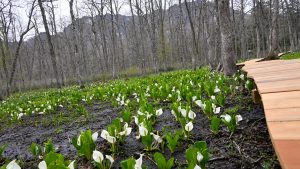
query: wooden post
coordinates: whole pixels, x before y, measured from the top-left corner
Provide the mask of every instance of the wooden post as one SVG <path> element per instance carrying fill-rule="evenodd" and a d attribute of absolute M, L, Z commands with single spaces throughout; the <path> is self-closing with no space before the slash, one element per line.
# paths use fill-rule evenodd
<path fill-rule="evenodd" d="M 252 98 L 254 103 L 256 104 L 261 103 L 261 97 L 257 89 L 253 89 L 252 92 Z"/>

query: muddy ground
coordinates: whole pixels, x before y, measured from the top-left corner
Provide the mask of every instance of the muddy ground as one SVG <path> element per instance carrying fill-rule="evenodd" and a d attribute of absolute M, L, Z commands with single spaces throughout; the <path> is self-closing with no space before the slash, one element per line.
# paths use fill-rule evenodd
<path fill-rule="evenodd" d="M 57 147 L 59 152 L 65 155 L 66 159 L 76 160 L 80 166 L 79 168 L 88 168 L 90 164 L 83 159 L 77 157 L 75 149 L 69 141 L 72 137 L 79 134 L 81 130 L 92 129 L 93 132 L 97 131 L 100 132 L 110 123 L 112 119 L 116 118 L 121 109 L 113 108 L 110 103 L 104 102 L 102 103 L 95 103 L 92 105 L 86 105 L 86 109 L 91 113 L 89 118 L 71 112 L 63 108 L 54 113 L 42 115 L 35 115 L 31 117 L 26 117 L 19 123 L 12 124 L 8 121 L 1 122 L 0 131 L 0 145 L 7 144 L 8 146 L 4 152 L 4 156 L 10 159 L 20 159 L 22 162 L 22 168 L 37 168 L 38 161 L 34 161 L 33 157 L 28 150 L 32 142 L 42 144 L 50 138 Z M 192 140 L 204 140 L 208 143 L 211 156 L 207 168 L 227 169 L 244 168 L 254 169 L 255 168 L 280 168 L 267 129 L 262 105 L 253 103 L 249 95 L 245 94 L 241 96 L 227 99 L 225 108 L 232 107 L 239 105 L 242 107 L 238 112 L 243 118 L 237 131 L 231 136 L 224 126 L 218 135 L 214 135 L 209 129 L 210 122 L 199 109 L 194 109 L 197 115 L 192 133 Z M 112 168 L 120 168 L 119 162 L 132 156 L 138 158 L 140 153 L 146 153 L 142 163 L 150 169 L 157 167 L 152 159 L 152 153 L 143 152 L 143 144 L 134 138 L 138 128 L 134 128 L 132 134 L 126 139 L 126 143 L 119 147 L 119 153 L 115 162 Z M 159 117 L 154 127 L 157 131 L 161 132 L 163 128 L 176 129 L 181 127 L 176 121 L 170 110 L 166 109 L 163 115 Z M 183 142 L 174 154 L 176 161 L 176 165 L 174 168 L 185 168 L 185 151 L 191 142 Z M 97 145 L 97 149 L 108 154 L 108 144 L 102 139 L 98 139 Z M 166 145 L 164 153 L 167 158 L 172 156 Z"/>

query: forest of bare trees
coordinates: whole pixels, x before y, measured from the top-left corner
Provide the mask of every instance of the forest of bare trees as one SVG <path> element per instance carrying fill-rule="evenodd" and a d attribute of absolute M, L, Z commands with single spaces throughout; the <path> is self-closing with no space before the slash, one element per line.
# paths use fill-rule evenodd
<path fill-rule="evenodd" d="M 212 68 L 223 67 L 224 74 L 232 74 L 235 70 L 234 64 L 237 60 L 258 57 L 264 57 L 286 51 L 295 51 L 300 49 L 300 0 L 294 0 L 150 0 L 80 0 L 84 5 L 79 7 L 76 0 L 58 0 L 62 1 L 68 1 L 69 7 L 62 10 L 69 10 L 70 22 L 66 23 L 59 20 L 55 8 L 56 0 L 27 0 L 27 20 L 21 20 L 16 12 L 16 8 L 26 8 L 18 5 L 12 0 L 0 0 L 0 97 L 8 96 L 11 92 L 47 86 L 58 87 L 74 82 L 84 88 L 85 82 L 97 79 L 116 78 L 126 75 L 142 75 L 148 73 L 164 71 L 181 68 L 193 68 L 208 65 Z M 128 6 L 128 16 L 123 15 L 119 12 L 124 6 Z M 27 36 L 30 32 L 34 36 Z"/>

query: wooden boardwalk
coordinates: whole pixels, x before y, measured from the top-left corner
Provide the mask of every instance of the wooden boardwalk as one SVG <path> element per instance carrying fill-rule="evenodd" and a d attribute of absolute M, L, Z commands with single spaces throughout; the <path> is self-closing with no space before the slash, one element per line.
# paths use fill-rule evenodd
<path fill-rule="evenodd" d="M 286 169 L 300 169 L 300 59 L 293 60 L 280 60 L 257 62 L 257 60 L 244 62 L 245 66 L 241 69 L 246 72 L 248 77 L 252 78 L 255 82 L 263 103 L 267 123 L 272 142 L 282 167 Z"/>

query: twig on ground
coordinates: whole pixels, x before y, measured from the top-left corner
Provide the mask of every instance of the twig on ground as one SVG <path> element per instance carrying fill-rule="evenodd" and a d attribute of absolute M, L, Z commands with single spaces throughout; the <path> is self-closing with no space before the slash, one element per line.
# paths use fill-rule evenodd
<path fill-rule="evenodd" d="M 212 158 L 208 161 L 212 162 L 211 161 L 223 160 L 228 158 L 229 157 L 221 156 L 219 157 Z"/>
<path fill-rule="evenodd" d="M 147 155 L 143 155 L 146 157 L 152 162 L 156 165 L 156 162 Z"/>
<path fill-rule="evenodd" d="M 233 133 L 232 131 L 229 137 L 230 140 L 231 138 L 233 134 Z"/>
<path fill-rule="evenodd" d="M 243 154 L 241 152 L 241 149 L 239 145 L 234 141 L 233 140 L 233 145 L 234 143 L 235 147 L 239 153 L 239 154 Z"/>
<path fill-rule="evenodd" d="M 251 124 L 251 128 L 257 123 L 262 120 L 266 118 L 264 117 L 261 118 L 257 120 Z"/>

